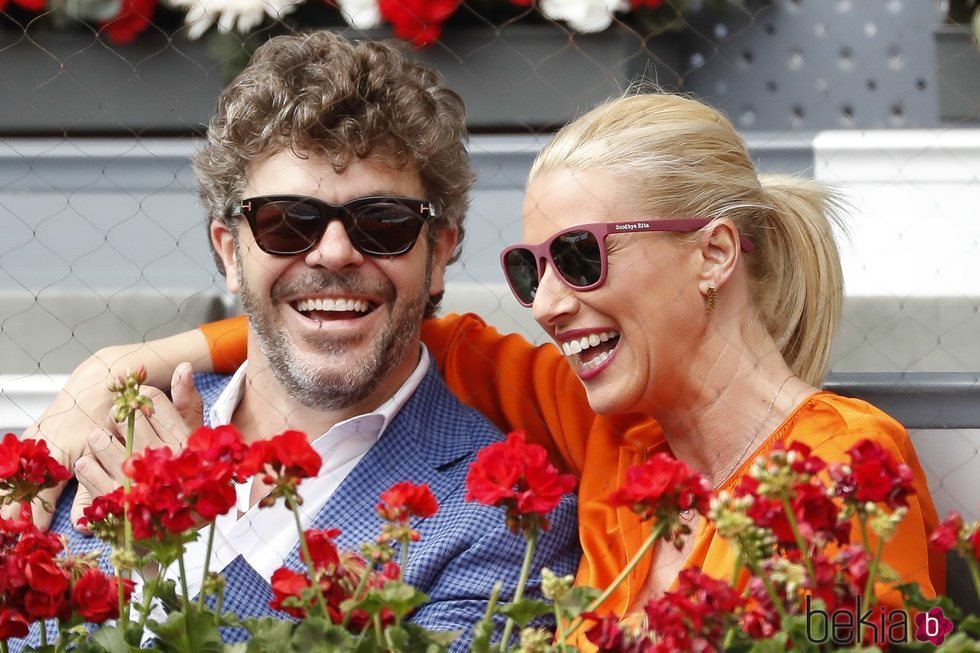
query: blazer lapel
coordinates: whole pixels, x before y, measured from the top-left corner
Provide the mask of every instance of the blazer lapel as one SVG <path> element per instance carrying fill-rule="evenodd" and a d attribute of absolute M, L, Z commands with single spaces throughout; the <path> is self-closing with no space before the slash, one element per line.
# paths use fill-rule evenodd
<path fill-rule="evenodd" d="M 477 447 L 469 435 L 470 428 L 463 428 L 463 411 L 470 410 L 460 406 L 445 386 L 431 360 L 430 366 L 419 387 L 381 436 L 349 474 L 311 522 L 311 528 L 321 529 L 337 527 L 343 530 L 337 541 L 342 548 L 356 550 L 358 545 L 377 536 L 382 522 L 375 511 L 381 493 L 398 481 L 410 481 L 417 484 L 427 483 L 440 503 L 463 488 L 457 476 L 444 473 L 443 469 L 472 452 Z M 287 566 L 300 566 L 298 546 L 291 554 Z"/>

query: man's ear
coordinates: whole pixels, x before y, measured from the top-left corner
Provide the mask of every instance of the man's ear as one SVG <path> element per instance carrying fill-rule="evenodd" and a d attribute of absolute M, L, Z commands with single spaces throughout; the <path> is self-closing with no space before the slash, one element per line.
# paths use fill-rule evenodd
<path fill-rule="evenodd" d="M 210 225 L 210 233 L 212 244 L 222 262 L 227 290 L 232 294 L 238 294 L 240 290 L 237 268 L 237 249 L 235 245 L 236 238 L 229 225 L 219 219 L 214 219 Z"/>
<path fill-rule="evenodd" d="M 445 274 L 446 268 L 456 249 L 458 241 L 458 230 L 454 227 L 441 228 L 436 235 L 432 253 L 432 268 L 429 295 L 437 295 L 445 292 Z"/>
<path fill-rule="evenodd" d="M 714 221 L 707 229 L 702 230 L 702 235 L 699 241 L 701 257 L 700 282 L 702 293 L 707 293 L 708 286 L 720 289 L 734 273 L 741 253 L 740 236 L 737 227 L 729 218 L 722 218 Z"/>

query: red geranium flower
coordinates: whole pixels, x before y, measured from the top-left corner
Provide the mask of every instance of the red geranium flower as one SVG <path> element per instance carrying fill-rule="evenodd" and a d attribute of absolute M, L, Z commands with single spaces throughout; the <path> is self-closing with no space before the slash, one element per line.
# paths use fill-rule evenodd
<path fill-rule="evenodd" d="M 31 439 L 22 439 L 8 432 L 0 443 L 0 493 L 7 494 L 7 502 L 20 502 L 31 501 L 44 489 L 52 487 L 68 479 L 72 476 L 65 467 L 51 458 L 49 449 L 44 441 Z"/>
<path fill-rule="evenodd" d="M 90 568 L 85 571 L 72 587 L 71 602 L 74 610 L 88 622 L 98 624 L 110 619 L 115 619 L 119 617 L 118 610 L 118 579 L 114 576 L 110 576 L 98 569 Z M 125 599 L 129 600 L 134 588 L 134 582 L 129 579 L 123 579 L 123 590 Z"/>
<path fill-rule="evenodd" d="M 680 511 L 693 509 L 702 514 L 707 513 L 712 492 L 708 480 L 682 462 L 665 453 L 657 453 L 641 464 L 629 467 L 626 472 L 626 484 L 610 494 L 609 503 L 614 506 L 627 506 L 644 520 L 656 517 L 658 522 L 666 525 L 665 539 L 673 540 L 678 536 L 691 532 L 689 526 L 680 520 Z"/>
<path fill-rule="evenodd" d="M 614 615 L 608 614 L 600 618 L 594 613 L 583 613 L 583 617 L 597 622 L 585 632 L 586 638 L 595 645 L 600 653 L 612 653 L 622 650 L 624 635 L 620 626 L 618 618 Z"/>
<path fill-rule="evenodd" d="M 310 445 L 307 437 L 304 433 L 290 430 L 266 440 L 254 442 L 241 466 L 248 472 L 255 473 L 264 470 L 269 471 L 263 478 L 264 482 L 271 485 L 279 478 L 290 477 L 297 482 L 302 479 L 317 476 L 323 460 Z"/>
<path fill-rule="evenodd" d="M 938 548 L 942 551 L 950 551 L 956 548 L 959 540 L 959 536 L 964 523 L 959 513 L 952 511 L 944 521 L 937 526 L 930 536 L 930 541 Z"/>
<path fill-rule="evenodd" d="M 415 47 L 423 47 L 436 41 L 441 33 L 442 25 L 458 8 L 462 4 L 462 0 L 379 0 L 379 11 L 384 20 L 392 24 L 395 36 L 411 42 Z"/>
<path fill-rule="evenodd" d="M 914 494 L 912 471 L 907 465 L 897 462 L 890 452 L 873 440 L 865 439 L 851 448 L 848 453 L 851 457 L 851 463 L 848 469 L 841 465 L 833 465 L 830 470 L 830 474 L 836 485 L 838 494 L 848 501 L 860 504 L 870 501 L 884 503 L 893 509 L 902 506 L 907 506 L 907 496 Z"/>
<path fill-rule="evenodd" d="M 19 611 L 8 607 L 0 608 L 0 641 L 15 638 L 25 637 L 29 632 L 29 620 Z"/>
<path fill-rule="evenodd" d="M 274 597 L 270 604 L 271 608 L 284 612 L 296 618 L 301 619 L 306 617 L 306 610 L 300 603 L 300 606 L 286 604 L 287 599 L 293 599 L 302 601 L 302 591 L 311 586 L 309 579 L 303 574 L 284 568 L 280 568 L 275 571 L 271 579 L 271 587 Z"/>
<path fill-rule="evenodd" d="M 378 513 L 385 521 L 407 523 L 411 516 L 425 518 L 433 516 L 438 511 L 438 503 L 427 484 L 417 485 L 407 480 L 393 485 L 380 495 L 381 501 L 377 505 Z"/>
<path fill-rule="evenodd" d="M 491 444 L 479 451 L 466 479 L 467 486 L 466 501 L 475 501 L 484 505 L 505 508 L 507 512 L 507 525 L 514 533 L 523 532 L 527 533 L 549 529 L 549 523 L 545 515 L 557 506 L 562 496 L 574 489 L 575 479 L 571 474 L 562 474 L 548 461 L 545 449 L 538 445 L 525 443 L 523 430 L 508 434 L 506 441 Z"/>
<path fill-rule="evenodd" d="M 311 529 L 304 532 L 312 562 L 315 568 L 324 569 L 332 569 L 340 563 L 340 556 L 334 540 L 342 532 L 338 529 L 331 529 L 319 530 Z"/>
<path fill-rule="evenodd" d="M 119 13 L 113 18 L 103 24 L 102 28 L 110 41 L 121 44 L 130 43 L 150 26 L 157 0 L 122 0 Z"/>

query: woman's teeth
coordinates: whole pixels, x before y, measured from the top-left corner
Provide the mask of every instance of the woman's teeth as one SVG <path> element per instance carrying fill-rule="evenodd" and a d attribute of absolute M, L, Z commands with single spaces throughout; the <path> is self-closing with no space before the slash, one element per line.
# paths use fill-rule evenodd
<path fill-rule="evenodd" d="M 607 332 L 594 333 L 576 340 L 567 341 L 561 345 L 563 352 L 566 356 L 576 355 L 590 348 L 606 342 L 611 339 L 619 337 L 619 333 L 615 331 L 605 331 Z M 609 352 L 604 352 L 600 354 L 595 358 L 608 357 Z"/>
<path fill-rule="evenodd" d="M 296 306 L 296 310 L 300 312 L 321 311 L 329 311 L 344 312 L 351 311 L 363 313 L 369 311 L 369 303 L 365 300 L 339 299 L 309 299 L 297 302 Z"/>

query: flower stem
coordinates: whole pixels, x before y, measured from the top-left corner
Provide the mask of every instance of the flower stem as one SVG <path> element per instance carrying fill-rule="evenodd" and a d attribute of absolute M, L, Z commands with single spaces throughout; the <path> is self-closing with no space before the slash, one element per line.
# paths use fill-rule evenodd
<path fill-rule="evenodd" d="M 868 602 L 868 609 L 874 609 L 876 602 L 876 596 L 874 592 L 874 586 L 878 573 L 879 564 L 882 556 L 884 544 L 884 538 L 879 538 L 877 545 L 869 570 L 867 582 L 865 588 L 865 598 Z"/>
<path fill-rule="evenodd" d="M 531 566 L 536 549 L 538 537 L 538 530 L 535 528 L 526 532 L 527 542 L 524 558 L 518 582 L 512 601 L 515 603 L 521 600 L 523 592 L 529 578 Z M 503 653 L 507 650 L 509 640 L 515 624 L 513 618 L 508 618 L 503 633 L 500 645 L 500 651 Z"/>
<path fill-rule="evenodd" d="M 353 599 L 357 600 L 366 586 L 370 577 L 371 570 L 371 566 L 365 566 L 364 571 L 359 580 L 358 585 L 352 595 Z M 352 615 L 350 611 L 344 615 L 342 627 L 346 628 Z"/>
<path fill-rule="evenodd" d="M 329 614 L 326 602 L 319 584 L 316 577 L 316 572 L 309 549 L 307 541 L 301 524 L 299 511 L 292 492 L 285 492 L 285 498 L 286 502 L 294 517 L 295 525 L 299 535 L 299 541 L 303 560 L 306 564 L 311 583 L 315 590 L 318 603 L 323 613 L 324 618 L 329 618 Z"/>
<path fill-rule="evenodd" d="M 658 521 L 651 533 L 637 552 L 610 585 L 587 607 L 586 612 L 594 612 L 630 574 L 639 562 L 649 551 L 657 540 L 661 538 L 667 527 L 666 521 Z M 565 637 L 557 643 L 564 646 L 566 638 L 573 634 L 585 621 L 580 615 L 571 625 Z"/>
<path fill-rule="evenodd" d="M 407 564 L 408 556 L 409 539 L 407 536 L 402 538 L 399 556 L 399 561 L 398 580 L 403 580 L 404 570 Z"/>
<path fill-rule="evenodd" d="M 40 638 L 40 646 L 41 650 L 45 649 L 48 645 L 47 638 L 47 630 L 46 621 L 42 620 L 38 622 L 40 626 L 39 632 Z"/>
<path fill-rule="evenodd" d="M 972 579 L 976 593 L 980 598 L 980 562 L 966 555 L 966 558 L 971 574 Z"/>
<path fill-rule="evenodd" d="M 134 555 L 133 550 L 133 531 L 128 502 L 128 496 L 131 490 L 131 479 L 124 475 L 123 481 L 124 503 L 124 551 L 126 560 L 132 560 Z M 127 460 L 132 456 L 135 430 L 135 413 L 130 411 L 127 417 L 127 423 L 125 447 L 125 456 Z M 130 617 L 130 606 L 125 600 L 123 583 L 119 581 L 120 620 L 123 632 L 126 632 Z M 129 580 L 132 574 L 129 569 L 122 569 L 120 578 Z"/>
<path fill-rule="evenodd" d="M 186 572 L 183 552 L 183 548 L 182 546 L 178 559 L 178 564 L 182 596 L 185 605 L 189 602 L 188 589 L 186 578 Z"/>
<path fill-rule="evenodd" d="M 5 639 L 0 639 L 0 653 L 9 653 L 7 642 Z"/>
<path fill-rule="evenodd" d="M 203 608 L 205 601 L 205 587 L 209 586 L 207 585 L 210 565 L 210 559 L 212 551 L 216 527 L 216 523 L 212 522 L 209 528 L 208 535 L 208 539 L 206 547 L 206 553 L 202 578 L 201 589 L 199 593 L 198 600 L 199 607 Z"/>
<path fill-rule="evenodd" d="M 739 547 L 732 573 L 731 584 L 733 588 L 737 587 L 738 580 L 744 565 L 744 557 L 741 548 L 743 547 Z"/>
<path fill-rule="evenodd" d="M 806 567 L 811 583 L 816 583 L 816 575 L 809 549 L 799 530 L 799 524 L 788 498 L 785 496 L 780 496 L 781 502 L 793 535 Z"/>

